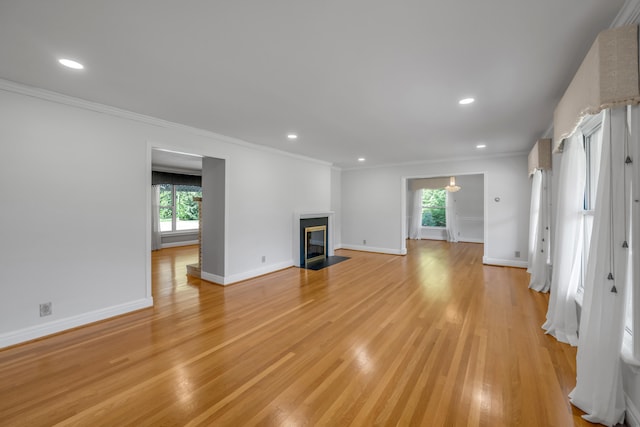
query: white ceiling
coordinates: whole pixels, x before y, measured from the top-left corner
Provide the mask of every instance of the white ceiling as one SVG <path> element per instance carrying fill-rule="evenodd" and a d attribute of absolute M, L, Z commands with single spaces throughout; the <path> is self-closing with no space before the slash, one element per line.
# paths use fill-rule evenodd
<path fill-rule="evenodd" d="M 526 151 L 549 129 L 555 106 L 598 32 L 610 26 L 624 0 L 493 0 L 481 1 L 386 0 L 318 1 L 284 0 L 182 1 L 169 0 L 1 0 L 0 7 L 0 78 L 140 113 L 326 161 L 342 167 L 357 167 L 357 157 L 365 157 L 367 166 Z M 84 62 L 84 71 L 66 70 L 56 62 L 61 56 Z M 467 95 L 477 98 L 476 104 L 461 106 L 456 102 Z M 288 132 L 297 132 L 300 138 L 293 143 L 286 138 Z M 474 148 L 480 141 L 488 145 L 482 152 Z"/>

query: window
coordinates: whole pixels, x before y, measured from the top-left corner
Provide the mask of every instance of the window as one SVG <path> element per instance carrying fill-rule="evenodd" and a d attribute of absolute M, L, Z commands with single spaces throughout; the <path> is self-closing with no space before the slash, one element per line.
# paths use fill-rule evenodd
<path fill-rule="evenodd" d="M 429 227 L 446 227 L 446 190 L 442 189 L 423 189 L 422 196 L 422 226 Z"/>
<path fill-rule="evenodd" d="M 584 138 L 584 147 L 586 159 L 586 173 L 583 218 L 583 233 L 584 231 L 582 258 L 581 278 L 577 292 L 577 301 L 581 305 L 584 291 L 584 283 L 586 278 L 587 262 L 590 247 L 594 218 L 598 178 L 601 155 L 602 142 L 601 133 L 602 133 L 601 122 L 598 122 L 596 125 L 592 126 L 589 132 Z"/>
<path fill-rule="evenodd" d="M 192 199 L 195 197 L 202 197 L 202 190 L 201 186 L 189 185 L 160 184 L 160 201 L 159 205 L 160 227 L 161 232 L 194 230 L 199 228 L 199 217 L 198 204 Z"/>

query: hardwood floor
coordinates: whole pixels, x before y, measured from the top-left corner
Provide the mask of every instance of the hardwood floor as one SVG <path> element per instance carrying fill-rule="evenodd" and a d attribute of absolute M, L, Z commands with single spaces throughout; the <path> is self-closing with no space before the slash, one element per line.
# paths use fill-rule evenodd
<path fill-rule="evenodd" d="M 224 288 L 186 277 L 186 265 L 197 260 L 197 247 L 166 249 L 153 254 L 153 280 L 155 307 L 20 346 L 0 351 L 0 426 L 125 426 L 160 426 L 181 425 L 250 426 L 383 425 L 430 426 L 588 426 L 566 397 L 575 384 L 575 350 L 543 334 L 540 326 L 544 320 L 548 296 L 527 290 L 528 275 L 522 269 L 482 266 L 482 245 L 433 241 L 410 241 L 407 257 L 341 250 L 336 253 L 352 259 L 319 271 L 291 268 Z"/>

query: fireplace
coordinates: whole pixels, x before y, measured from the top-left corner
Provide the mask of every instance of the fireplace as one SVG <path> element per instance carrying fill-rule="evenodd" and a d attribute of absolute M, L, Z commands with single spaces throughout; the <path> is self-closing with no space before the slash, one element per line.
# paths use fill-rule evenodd
<path fill-rule="evenodd" d="M 334 256 L 333 243 L 333 212 L 309 212 L 299 213 L 297 211 L 294 215 L 293 253 L 294 265 L 304 268 L 308 265 L 312 265 L 321 264 L 321 260 L 326 260 Z"/>
<path fill-rule="evenodd" d="M 304 263 L 306 264 L 326 259 L 327 255 L 327 225 L 319 225 L 317 226 L 304 227 Z"/>

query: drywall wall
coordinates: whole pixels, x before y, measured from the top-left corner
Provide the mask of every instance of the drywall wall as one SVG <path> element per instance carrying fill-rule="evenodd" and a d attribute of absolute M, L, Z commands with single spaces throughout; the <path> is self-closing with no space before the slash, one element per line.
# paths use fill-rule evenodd
<path fill-rule="evenodd" d="M 341 170 L 337 168 L 332 168 L 331 175 L 331 209 L 334 213 L 334 221 L 333 219 L 334 229 L 332 234 L 333 240 L 332 244 L 335 250 L 342 247 L 341 230 L 341 184 L 342 186 L 341 177 Z"/>
<path fill-rule="evenodd" d="M 461 187 L 461 191 L 452 194 L 456 201 L 456 213 L 458 225 L 458 241 L 483 243 L 484 239 L 484 175 L 477 174 L 475 175 L 460 175 L 456 177 L 457 184 Z"/>
<path fill-rule="evenodd" d="M 0 90 L 0 180 L 3 184 L 3 208 L 0 213 L 0 265 L 0 347 L 45 335 L 151 305 L 150 274 L 150 197 L 151 151 L 153 147 L 226 159 L 226 228 L 224 280 L 228 283 L 292 265 L 292 220 L 294 211 L 329 210 L 331 203 L 331 168 L 328 164 L 258 148 L 229 138 L 64 97 L 6 83 Z M 39 318 L 39 303 L 52 302 L 53 315 Z"/>
<path fill-rule="evenodd" d="M 364 169 L 342 170 L 342 235 L 343 247 L 400 254 L 406 253 L 406 180 L 411 178 L 479 174 L 484 175 L 485 256 L 484 261 L 488 263 L 526 267 L 528 235 L 530 189 L 527 173 L 527 154 L 454 161 L 447 161 Z M 520 251 L 520 259 L 514 255 Z"/>
<path fill-rule="evenodd" d="M 162 241 L 161 239 L 162 248 L 165 248 L 198 244 L 198 231 L 193 232 L 181 232 L 165 234 L 162 235 Z"/>
<path fill-rule="evenodd" d="M 201 251 L 202 255 L 201 276 L 205 279 L 207 274 L 217 276 L 216 282 L 224 282 L 225 270 L 225 243 L 226 199 L 225 195 L 226 181 L 226 160 L 204 156 L 202 163 L 202 228 L 201 232 L 202 240 Z"/>

